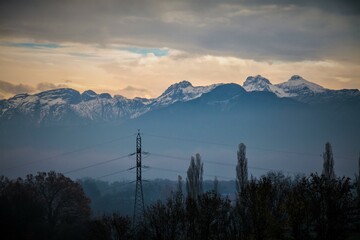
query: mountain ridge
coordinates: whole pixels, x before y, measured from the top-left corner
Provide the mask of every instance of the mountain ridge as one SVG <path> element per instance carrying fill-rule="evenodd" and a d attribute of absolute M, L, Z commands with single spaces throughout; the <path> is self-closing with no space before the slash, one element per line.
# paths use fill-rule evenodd
<path fill-rule="evenodd" d="M 236 83 L 230 84 L 215 84 L 207 86 L 193 86 L 190 82 L 185 80 L 171 85 L 158 97 L 153 99 L 139 98 L 129 99 L 120 95 L 111 96 L 109 93 L 102 93 L 98 94 L 91 90 L 87 90 L 82 93 L 70 88 L 62 88 L 40 92 L 35 94 L 19 94 L 9 99 L 0 101 L 0 122 L 22 119 L 27 119 L 29 124 L 40 125 L 44 123 L 50 124 L 54 122 L 58 123 L 65 122 L 76 124 L 94 122 L 99 122 L 119 120 L 124 121 L 140 117 L 142 115 L 160 108 L 172 105 L 178 102 L 185 102 L 197 99 L 205 95 L 209 96 L 218 88 L 227 89 L 221 93 L 224 101 L 233 91 L 244 94 L 247 92 L 267 92 L 275 94 L 278 98 L 290 98 L 303 103 L 312 104 L 318 104 L 337 103 L 347 101 L 360 105 L 360 95 L 359 90 L 355 89 L 330 90 L 304 79 L 297 75 L 292 76 L 287 82 L 273 85 L 270 81 L 260 75 L 248 77 L 242 86 Z"/>

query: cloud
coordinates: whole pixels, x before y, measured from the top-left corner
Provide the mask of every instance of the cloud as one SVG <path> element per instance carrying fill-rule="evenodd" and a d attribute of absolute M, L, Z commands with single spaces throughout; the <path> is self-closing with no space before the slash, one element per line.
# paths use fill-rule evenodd
<path fill-rule="evenodd" d="M 148 98 L 150 98 L 154 95 L 149 90 L 144 88 L 140 88 L 128 85 L 124 88 L 120 90 L 119 91 L 120 95 L 123 95 L 128 97 L 131 98 L 139 97 L 140 96 Z"/>
<path fill-rule="evenodd" d="M 36 89 L 40 91 L 44 91 L 53 89 L 62 88 L 67 88 L 69 87 L 65 84 L 55 84 L 46 82 L 42 82 L 42 83 L 37 84 Z"/>
<path fill-rule="evenodd" d="M 36 90 L 40 91 L 63 87 L 71 87 L 81 92 L 85 90 L 91 89 L 97 92 L 108 92 L 113 95 L 119 94 L 129 98 L 138 97 L 158 97 L 170 84 L 186 79 L 196 85 L 207 85 L 217 83 L 235 82 L 241 84 L 247 76 L 260 74 L 267 77 L 274 83 L 278 83 L 288 80 L 291 75 L 298 74 L 309 80 L 329 88 L 360 88 L 360 66 L 356 61 L 350 62 L 345 60 L 337 61 L 327 59 L 321 60 L 281 61 L 274 59 L 266 61 L 259 61 L 249 58 L 243 58 L 229 55 L 201 54 L 196 52 L 182 51 L 167 47 L 167 56 L 157 56 L 153 53 L 139 54 L 126 51 L 127 46 L 115 44 L 107 46 L 73 43 L 65 43 L 63 48 L 41 50 L 35 49 L 14 48 L 0 45 L 0 79 L 11 79 L 13 83 L 19 84 L 23 78 Z M 88 53 L 94 56 L 88 58 L 73 56 L 68 52 L 75 52 L 80 54 Z M 1 93 L 9 98 L 14 95 Z"/>
<path fill-rule="evenodd" d="M 35 87 L 25 84 L 19 83 L 21 84 L 12 84 L 12 83 L 0 80 L 0 99 L 6 97 L 10 97 L 17 94 L 24 93 L 33 93 L 37 91 L 43 91 L 60 88 L 66 88 L 69 87 L 65 84 L 56 84 L 47 82 L 43 82 L 39 83 Z"/>
<path fill-rule="evenodd" d="M 40 0 L 14 0 L 0 2 L 0 35 L 4 38 L 29 38 L 37 41 L 93 43 L 105 45 L 116 43 L 147 48 L 171 48 L 193 53 L 223 56 L 232 56 L 262 61 L 275 60 L 294 61 L 332 59 L 344 59 L 360 61 L 359 46 L 358 42 L 359 36 L 358 26 L 359 18 L 359 1 L 341 0 L 321 0 L 317 1 L 311 0 L 296 1 L 290 0 L 277 0 L 273 1 L 263 0 L 245 0 L 241 1 L 231 0 L 186 0 L 182 1 L 168 0 L 159 0 L 147 1 L 139 0 L 127 1 L 123 0 L 85 1 L 78 0 L 70 1 Z"/>
<path fill-rule="evenodd" d="M 28 85 L 24 84 L 14 84 L 4 81 L 0 80 L 0 92 L 2 92 L 4 94 L 15 94 L 26 93 L 34 91 L 34 88 Z"/>
<path fill-rule="evenodd" d="M 359 1 L 339 0 L 304 0 L 300 1 L 288 0 L 156 0 L 103 0 L 67 0 L 63 1 L 49 0 L 14 0 L 0 1 L 0 78 L 18 84 L 24 79 L 39 91 L 68 86 L 81 91 L 88 89 L 109 89 L 113 95 L 119 93 L 127 97 L 150 95 L 154 97 L 163 92 L 171 83 L 186 79 L 198 85 L 203 85 L 222 82 L 234 82 L 241 83 L 249 75 L 263 74 L 275 82 L 285 81 L 293 74 L 298 73 L 308 79 L 331 88 L 340 88 L 350 86 L 359 88 L 360 62 Z"/>
<path fill-rule="evenodd" d="M 120 90 L 123 91 L 127 91 L 134 92 L 132 91 L 141 92 L 145 92 L 149 91 L 147 89 L 132 87 L 134 86 L 128 86 Z"/>

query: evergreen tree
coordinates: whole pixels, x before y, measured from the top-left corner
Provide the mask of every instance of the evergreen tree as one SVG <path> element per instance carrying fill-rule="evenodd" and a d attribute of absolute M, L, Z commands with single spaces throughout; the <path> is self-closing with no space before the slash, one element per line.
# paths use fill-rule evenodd
<path fill-rule="evenodd" d="M 333 157 L 332 148 L 331 144 L 328 141 L 325 145 L 325 151 L 323 155 L 324 160 L 323 167 L 323 173 L 322 173 L 325 177 L 327 179 L 335 179 L 334 166 L 334 161 Z"/>
<path fill-rule="evenodd" d="M 186 186 L 187 192 L 188 197 L 189 197 L 195 200 L 203 191 L 203 163 L 201 163 L 201 158 L 199 153 L 195 154 L 195 159 L 192 155 L 190 165 L 187 172 Z"/>
<path fill-rule="evenodd" d="M 244 189 L 248 181 L 248 173 L 247 164 L 246 151 L 246 147 L 244 143 L 240 143 L 239 145 L 239 149 L 237 153 L 237 158 L 238 160 L 236 168 L 236 185 L 237 191 L 239 194 L 244 191 Z"/>

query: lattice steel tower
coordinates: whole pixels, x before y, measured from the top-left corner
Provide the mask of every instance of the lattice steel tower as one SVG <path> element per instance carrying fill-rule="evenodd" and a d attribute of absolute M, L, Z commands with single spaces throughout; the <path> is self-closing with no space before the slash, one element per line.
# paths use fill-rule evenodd
<path fill-rule="evenodd" d="M 135 228 L 137 228 L 143 217 L 144 213 L 144 201 L 143 197 L 142 180 L 142 176 L 141 172 L 142 168 L 142 156 L 141 143 L 141 139 L 140 130 L 138 130 L 138 133 L 136 139 L 136 182 L 135 197 L 134 208 L 133 223 Z"/>

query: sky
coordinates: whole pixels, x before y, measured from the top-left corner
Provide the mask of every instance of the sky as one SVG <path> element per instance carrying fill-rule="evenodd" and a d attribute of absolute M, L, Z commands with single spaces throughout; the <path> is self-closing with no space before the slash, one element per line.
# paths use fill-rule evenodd
<path fill-rule="evenodd" d="M 122 95 L 129 98 L 138 97 L 156 98 L 171 84 L 185 80 L 192 82 L 194 86 L 230 82 L 242 84 L 248 76 L 261 75 L 267 78 L 274 84 L 286 81 L 293 75 L 299 75 L 310 81 L 331 89 L 360 88 L 360 2 L 351 0 L 273 0 L 134 0 L 130 1 L 120 0 L 13 0 L 0 2 L 0 99 L 26 92 L 31 93 L 62 87 L 70 87 L 81 92 L 90 89 L 99 93 L 104 92 Z"/>

